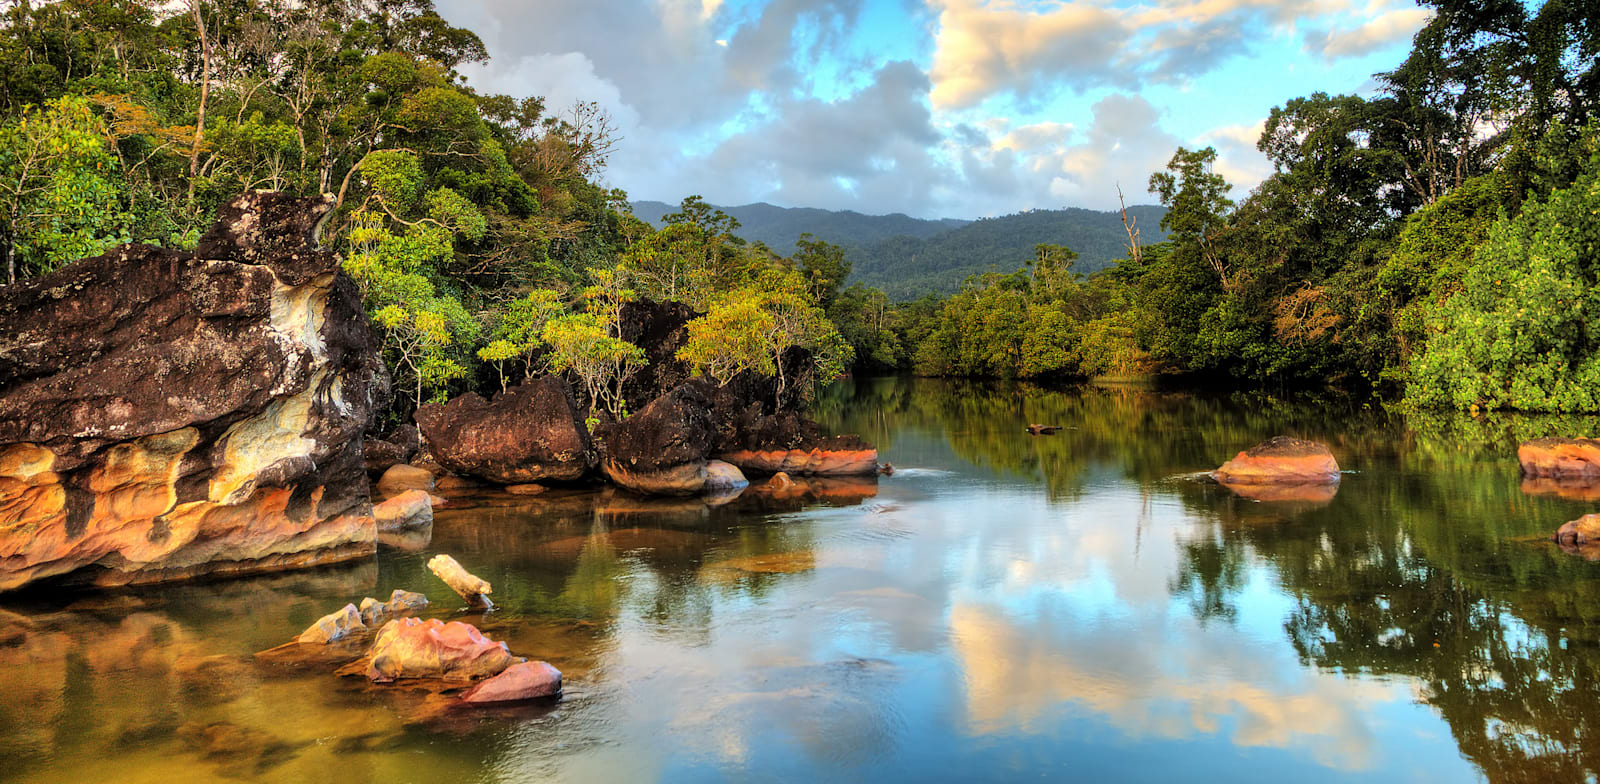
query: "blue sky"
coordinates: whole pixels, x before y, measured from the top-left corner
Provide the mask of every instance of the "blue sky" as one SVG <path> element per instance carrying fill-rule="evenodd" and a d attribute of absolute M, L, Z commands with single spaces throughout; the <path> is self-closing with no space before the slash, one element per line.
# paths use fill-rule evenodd
<path fill-rule="evenodd" d="M 439 0 L 441 14 L 483 36 L 493 60 L 464 70 L 480 89 L 520 96 L 543 95 L 552 109 L 595 100 L 607 109 L 624 137 L 604 177 L 636 198 L 674 202 L 691 193 L 725 205 L 754 202 L 934 217 L 980 217 L 1036 208 L 1114 208 L 1119 184 L 1131 203 L 1150 202 L 1144 183 L 1179 146 L 1216 146 L 1221 171 L 1241 196 L 1271 171 L 1253 143 L 1272 106 L 1312 92 L 1369 92 L 1374 74 L 1397 66 L 1428 13 L 1405 0 L 1149 0 L 1145 2 L 1034 2 L 1002 0 Z"/>

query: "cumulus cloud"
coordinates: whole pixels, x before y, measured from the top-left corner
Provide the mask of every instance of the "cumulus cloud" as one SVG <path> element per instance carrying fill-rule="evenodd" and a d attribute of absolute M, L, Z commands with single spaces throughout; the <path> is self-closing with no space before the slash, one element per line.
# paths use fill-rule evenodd
<path fill-rule="evenodd" d="M 957 108 L 974 105 L 1003 88 L 1025 98 L 1057 88 L 1057 78 L 1066 78 L 1079 89 L 1096 85 L 1128 82 L 1129 75 L 1117 65 L 1118 55 L 1134 32 L 1118 11 L 1085 3 L 1066 4 L 1044 11 L 1025 10 L 1005 0 L 930 0 L 930 6 L 939 13 L 931 75 L 934 86 L 931 101 L 938 108 Z"/>
<path fill-rule="evenodd" d="M 1414 8 L 1400 8 L 1387 11 L 1365 23 L 1352 28 L 1314 31 L 1308 32 L 1306 39 L 1307 48 L 1319 54 L 1327 60 L 1368 54 L 1386 46 L 1411 39 L 1416 33 L 1431 20 L 1433 13 L 1432 9 Z"/>

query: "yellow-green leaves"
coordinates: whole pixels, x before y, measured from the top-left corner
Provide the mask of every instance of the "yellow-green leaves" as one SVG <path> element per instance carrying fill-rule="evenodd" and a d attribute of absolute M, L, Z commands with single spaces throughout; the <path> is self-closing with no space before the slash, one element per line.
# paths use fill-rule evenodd
<path fill-rule="evenodd" d="M 591 412 L 603 408 L 617 418 L 627 416 L 621 386 L 648 363 L 644 351 L 636 345 L 609 335 L 609 327 L 592 313 L 566 315 L 549 321 L 544 327 L 542 338 L 549 348 L 546 363 L 551 372 L 569 372 L 576 377 L 589 397 Z"/>

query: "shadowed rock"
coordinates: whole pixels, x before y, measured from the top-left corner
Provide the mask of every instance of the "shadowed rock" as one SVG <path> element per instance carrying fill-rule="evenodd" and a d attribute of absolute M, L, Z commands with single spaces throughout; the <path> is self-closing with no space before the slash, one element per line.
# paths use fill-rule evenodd
<path fill-rule="evenodd" d="M 78 262 L 38 279 L 0 288 L 0 590 L 81 570 L 82 577 L 103 584 L 143 583 L 217 573 L 239 573 L 322 564 L 374 553 L 375 534 L 363 462 L 362 437 L 389 383 L 354 285 L 341 271 L 337 255 L 319 247 L 313 231 L 332 207 L 332 200 L 252 192 L 230 201 L 194 253 L 130 244 Z"/>
<path fill-rule="evenodd" d="M 494 397 L 492 402 L 470 393 L 456 397 L 446 404 L 425 404 L 415 415 L 433 458 L 452 472 L 473 476 L 501 484 L 518 484 L 551 480 L 577 480 L 596 465 L 596 451 L 566 382 L 553 375 L 529 380 Z"/>
<path fill-rule="evenodd" d="M 640 493 L 656 495 L 692 495 L 703 491 L 706 479 L 707 456 L 713 443 L 712 397 L 715 386 L 707 380 L 697 379 L 680 385 L 621 422 L 603 426 L 600 432 L 603 450 L 602 467 L 607 477 L 620 486 Z"/>

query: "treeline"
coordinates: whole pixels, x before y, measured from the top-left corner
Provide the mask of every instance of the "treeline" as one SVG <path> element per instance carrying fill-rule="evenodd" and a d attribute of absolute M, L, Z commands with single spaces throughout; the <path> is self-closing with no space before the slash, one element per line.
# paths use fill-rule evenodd
<path fill-rule="evenodd" d="M 747 368 L 783 378 L 781 358 L 793 345 L 809 349 L 820 378 L 830 379 L 849 367 L 854 353 L 824 313 L 848 270 L 837 248 L 814 242 L 786 258 L 733 236 L 738 223 L 692 198 L 658 230 L 631 216 L 624 194 L 595 184 L 616 142 L 609 119 L 593 104 L 547 108 L 539 98 L 482 94 L 468 84 L 456 67 L 488 59 L 479 37 L 440 18 L 430 0 L 195 0 L 182 4 L 135 0 L 11 4 L 0 17 L 0 242 L 7 282 L 36 276 L 127 241 L 191 248 L 224 201 L 251 188 L 337 196 L 338 206 L 323 233 L 360 287 L 396 384 L 390 420 L 405 420 L 417 406 L 470 389 L 490 393 L 538 372 L 565 373 L 595 418 L 627 416 L 620 388 L 645 362 L 643 351 L 621 339 L 621 306 L 641 297 L 685 302 L 703 313 L 681 358 L 721 380 Z"/>
<path fill-rule="evenodd" d="M 1518 2 L 1440 0 L 1404 63 L 1377 77 L 1381 89 L 1371 98 L 1314 93 L 1273 110 L 1258 144 L 1276 171 L 1240 203 L 1230 200 L 1228 184 L 1212 170 L 1216 151 L 1179 149 L 1148 185 L 1168 210 L 1161 220 L 1167 241 L 1143 246 L 1131 241 L 1127 258 L 1086 280 L 1063 271 L 1061 251 L 1043 248 L 1032 270 L 972 278 L 942 307 L 913 359 L 921 372 L 954 375 L 1033 376 L 1163 372 L 1229 379 L 1242 384 L 1339 385 L 1397 395 L 1423 406 L 1600 411 L 1600 140 L 1595 113 L 1600 94 L 1600 24 L 1591 4 L 1548 0 L 1535 11 Z"/>

